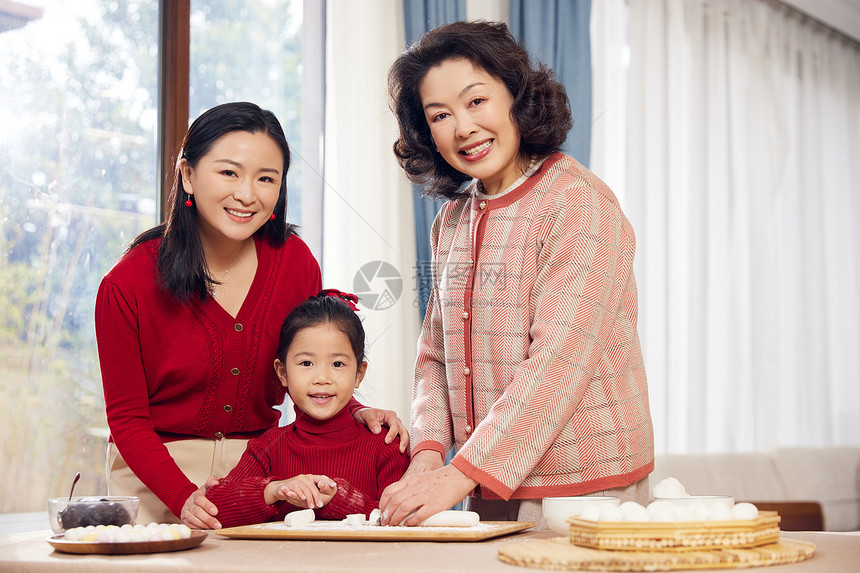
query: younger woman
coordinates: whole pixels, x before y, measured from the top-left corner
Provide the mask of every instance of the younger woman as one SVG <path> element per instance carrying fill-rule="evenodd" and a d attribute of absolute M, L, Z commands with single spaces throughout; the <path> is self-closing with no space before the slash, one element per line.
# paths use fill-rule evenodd
<path fill-rule="evenodd" d="M 274 428 L 250 442 L 238 465 L 219 484 L 208 490 L 207 497 L 218 506 L 221 525 L 232 526 L 282 519 L 287 513 L 303 508 L 313 508 L 321 519 L 343 519 L 347 514 L 361 513 L 366 515 L 376 508 L 383 489 L 400 478 L 408 466 L 410 459 L 393 444 L 386 444 L 382 436 L 371 434 L 351 416 L 346 407 L 365 375 L 367 364 L 364 358 L 365 333 L 355 310 L 356 296 L 328 290 L 296 307 L 287 318 L 281 331 L 275 369 L 282 385 L 286 388 L 296 408 L 297 420 L 286 427 Z"/>
<path fill-rule="evenodd" d="M 653 468 L 653 437 L 644 367 L 637 332 L 636 287 L 632 270 L 635 242 L 633 231 L 612 191 L 590 171 L 559 150 L 571 126 L 569 104 L 563 88 L 543 65 L 533 66 L 527 52 L 514 41 L 504 24 L 458 22 L 429 31 L 395 62 L 389 73 L 389 91 L 401 133 L 393 150 L 411 180 L 427 184 L 428 194 L 449 198 L 432 225 L 433 287 L 418 347 L 412 416 L 414 449 L 411 465 L 404 479 L 388 488 L 380 500 L 384 523 L 415 523 L 468 497 L 466 506 L 486 520 L 540 520 L 542 497 L 606 493 L 647 503 L 647 477 Z M 442 460 L 453 445 L 458 451 L 448 466 Z"/>
<path fill-rule="evenodd" d="M 296 305 L 320 290 L 320 269 L 312 254 L 285 219 L 290 150 L 280 123 L 272 113 L 248 102 L 232 102 L 207 110 L 191 124 L 184 138 L 176 166 L 167 222 L 141 234 L 101 283 L 95 307 L 95 324 L 107 416 L 111 437 L 107 469 L 110 494 L 140 496 L 139 522 L 168 522 L 182 520 L 193 528 L 218 528 L 217 508 L 205 498 L 206 487 L 235 466 L 248 440 L 277 425 L 285 394 L 271 366 L 283 320 Z M 364 409 L 355 401 L 349 408 L 376 432 L 383 421 L 389 424 L 388 440 L 400 432 L 404 449 L 407 441 L 395 413 Z"/>

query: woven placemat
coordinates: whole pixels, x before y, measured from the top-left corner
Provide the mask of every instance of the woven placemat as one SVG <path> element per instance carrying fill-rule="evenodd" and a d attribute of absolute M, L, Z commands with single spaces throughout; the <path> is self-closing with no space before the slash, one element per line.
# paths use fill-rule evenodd
<path fill-rule="evenodd" d="M 673 553 L 661 552 L 643 552 L 597 550 L 570 544 L 565 536 L 549 539 L 533 540 L 506 544 L 498 550 L 499 559 L 506 563 L 527 567 L 551 570 L 624 571 L 668 571 L 680 569 L 705 569 L 742 568 L 795 563 L 809 559 L 815 554 L 815 546 L 811 543 L 792 540 L 782 540 L 775 543 L 748 549 L 718 549 L 703 551 L 689 551 Z"/>

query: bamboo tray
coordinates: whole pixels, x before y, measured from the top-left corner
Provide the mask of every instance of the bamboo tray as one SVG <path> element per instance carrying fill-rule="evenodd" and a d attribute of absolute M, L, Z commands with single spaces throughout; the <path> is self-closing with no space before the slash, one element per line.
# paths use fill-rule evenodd
<path fill-rule="evenodd" d="M 787 540 L 750 549 L 738 548 L 729 548 L 709 550 L 671 552 L 629 551 L 606 551 L 572 545 L 563 537 L 507 543 L 499 548 L 498 557 L 502 562 L 525 567 L 562 571 L 663 571 L 744 568 L 797 563 L 812 558 L 815 553 L 815 545 L 803 541 Z"/>
<path fill-rule="evenodd" d="M 281 522 L 272 522 L 246 526 L 241 526 L 216 530 L 215 534 L 232 538 L 280 540 L 337 540 L 360 541 L 478 541 L 515 533 L 537 526 L 537 522 L 484 521 L 475 526 L 463 527 L 419 526 L 349 526 L 340 521 L 328 521 L 320 520 L 303 527 L 287 527 Z"/>
<path fill-rule="evenodd" d="M 779 515 L 772 511 L 762 511 L 755 520 L 705 521 L 670 523 L 648 522 L 598 522 L 570 517 L 569 539 L 571 544 L 596 549 L 620 551 L 662 551 L 666 552 L 693 551 L 728 548 L 751 548 L 776 543 L 779 539 Z"/>

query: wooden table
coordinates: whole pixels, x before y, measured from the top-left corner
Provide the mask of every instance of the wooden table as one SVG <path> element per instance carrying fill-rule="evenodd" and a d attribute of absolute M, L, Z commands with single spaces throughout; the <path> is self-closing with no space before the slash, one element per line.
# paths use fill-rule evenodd
<path fill-rule="evenodd" d="M 91 555 L 73 555 L 56 552 L 45 540 L 50 531 L 0 536 L 0 571 L 28 572 L 97 573 L 174 572 L 234 573 L 242 571 L 269 572 L 363 572 L 372 573 L 405 571 L 418 573 L 435 571 L 473 573 L 490 572 L 524 572 L 540 570 L 504 564 L 497 559 L 497 551 L 502 544 L 556 536 L 550 531 L 528 532 L 477 542 L 361 542 L 339 541 L 279 541 L 227 539 L 212 535 L 199 548 L 171 553 L 119 556 Z M 764 573 L 855 573 L 860 570 L 860 532 L 838 533 L 784 532 L 782 537 L 812 542 L 817 546 L 816 555 L 811 560 L 791 565 L 758 568 Z"/>

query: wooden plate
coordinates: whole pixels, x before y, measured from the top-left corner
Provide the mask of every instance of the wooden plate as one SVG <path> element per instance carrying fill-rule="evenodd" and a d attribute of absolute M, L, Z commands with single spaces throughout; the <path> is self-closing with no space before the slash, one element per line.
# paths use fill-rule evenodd
<path fill-rule="evenodd" d="M 342 540 L 365 541 L 479 541 L 517 532 L 537 526 L 536 522 L 485 521 L 475 526 L 465 527 L 417 526 L 413 527 L 399 526 L 348 526 L 339 521 L 328 521 L 320 520 L 301 528 L 285 527 L 282 522 L 275 522 L 221 529 L 214 533 L 227 537 L 245 539 L 296 540 Z"/>
<path fill-rule="evenodd" d="M 203 531 L 191 531 L 191 537 L 165 541 L 121 542 L 116 543 L 71 541 L 64 539 L 62 534 L 51 536 L 45 539 L 57 551 L 76 554 L 135 554 L 168 552 L 189 549 L 199 546 L 208 537 L 208 533 Z"/>

